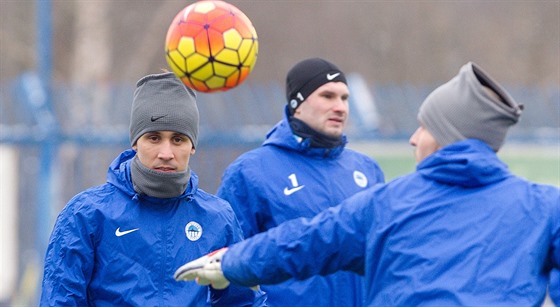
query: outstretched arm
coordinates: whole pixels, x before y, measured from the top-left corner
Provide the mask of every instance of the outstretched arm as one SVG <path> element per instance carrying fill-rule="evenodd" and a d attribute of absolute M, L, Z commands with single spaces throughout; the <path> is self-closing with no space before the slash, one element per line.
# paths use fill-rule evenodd
<path fill-rule="evenodd" d="M 363 275 L 366 244 L 366 235 L 373 222 L 373 206 L 371 202 L 371 192 L 365 191 L 354 196 L 337 206 L 324 211 L 312 219 L 300 218 L 286 222 L 270 230 L 231 246 L 226 250 L 222 250 L 214 255 L 220 255 L 219 260 L 214 258 L 210 261 L 211 256 L 203 260 L 204 265 L 194 268 L 188 280 L 193 280 L 197 278 L 204 283 L 219 283 L 225 281 L 244 286 L 254 286 L 260 284 L 276 284 L 291 278 L 303 279 L 316 275 L 327 275 L 340 270 L 349 270 Z M 190 263 L 193 267 L 197 263 Z"/>

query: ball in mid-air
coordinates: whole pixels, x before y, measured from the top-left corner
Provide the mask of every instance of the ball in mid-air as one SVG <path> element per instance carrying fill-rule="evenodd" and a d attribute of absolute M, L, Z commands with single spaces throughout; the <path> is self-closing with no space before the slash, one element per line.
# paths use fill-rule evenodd
<path fill-rule="evenodd" d="M 240 10 L 227 2 L 214 0 L 206 0 L 196 2 L 186 7 L 177 14 L 170 26 L 167 33 L 165 45 L 166 60 L 170 68 L 185 85 L 197 91 L 206 92 L 225 91 L 240 85 L 248 76 L 255 66 L 258 52 L 258 41 L 256 31 L 248 17 Z"/>

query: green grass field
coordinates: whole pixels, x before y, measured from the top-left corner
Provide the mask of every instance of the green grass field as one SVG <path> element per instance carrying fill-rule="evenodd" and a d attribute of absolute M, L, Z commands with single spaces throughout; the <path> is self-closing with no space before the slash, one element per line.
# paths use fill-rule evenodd
<path fill-rule="evenodd" d="M 535 182 L 555 185 L 560 187 L 560 146 L 554 145 L 545 146 L 539 145 L 534 145 L 506 144 L 499 153 L 500 158 L 506 163 L 514 174 Z M 404 143 L 363 143 L 355 144 L 350 147 L 374 157 L 379 163 L 385 173 L 386 179 L 388 181 L 397 177 L 414 171 L 416 165 L 413 155 L 413 147 Z"/>

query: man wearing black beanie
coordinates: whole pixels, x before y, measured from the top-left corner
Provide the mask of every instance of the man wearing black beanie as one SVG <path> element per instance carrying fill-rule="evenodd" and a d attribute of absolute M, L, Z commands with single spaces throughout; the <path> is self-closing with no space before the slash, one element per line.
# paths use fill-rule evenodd
<path fill-rule="evenodd" d="M 310 217 L 373 185 L 384 181 L 384 176 L 376 161 L 358 152 L 345 148 L 347 141 L 343 132 L 349 115 L 348 99 L 350 95 L 345 75 L 337 66 L 322 58 L 309 58 L 298 63 L 287 73 L 286 84 L 287 103 L 284 117 L 267 135 L 262 147 L 243 154 L 225 170 L 217 195 L 231 203 L 246 237 L 250 237 L 274 227 L 285 221 L 301 217 Z M 268 296 L 268 306 L 363 306 L 362 278 L 352 273 L 340 272 L 326 277 L 314 277 L 304 281 L 290 280 L 279 285 L 263 287 Z"/>
<path fill-rule="evenodd" d="M 266 296 L 260 291 L 254 292 L 248 288 L 233 286 L 226 291 L 177 283 L 172 277 L 172 272 L 184 262 L 201 256 L 214 249 L 232 244 L 242 239 L 242 232 L 231 208 L 228 203 L 199 189 L 197 175 L 190 169 L 189 161 L 197 146 L 199 119 L 195 93 L 180 82 L 172 72 L 145 76 L 138 81 L 131 108 L 130 135 L 131 148 L 121 153 L 109 167 L 106 183 L 82 192 L 69 201 L 58 217 L 47 250 L 42 288 L 41 306 L 208 306 L 212 302 L 224 306 L 258 306 Z"/>

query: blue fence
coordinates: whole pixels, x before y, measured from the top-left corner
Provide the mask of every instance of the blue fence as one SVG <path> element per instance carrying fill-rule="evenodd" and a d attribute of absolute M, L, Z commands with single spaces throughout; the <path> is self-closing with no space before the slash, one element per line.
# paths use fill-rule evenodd
<path fill-rule="evenodd" d="M 56 163 L 62 163 L 66 172 L 61 180 L 72 178 L 71 182 L 64 183 L 60 198 L 64 200 L 91 184 L 102 182 L 105 170 L 114 155 L 128 146 L 128 122 L 134 84 L 126 84 L 92 87 L 72 87 L 64 84 L 54 86 L 51 105 L 41 105 L 42 94 L 38 84 L 33 85 L 34 79 L 28 76 L 1 85 L 0 106 L 0 143 L 11 144 L 22 150 L 21 157 L 26 157 L 49 144 L 52 154 L 66 154 L 62 157 L 50 157 Z M 242 151 L 258 146 L 271 126 L 281 119 L 285 102 L 284 85 L 273 83 L 256 86 L 243 86 L 228 92 L 212 94 L 199 93 L 198 102 L 200 113 L 200 146 L 193 160 L 195 170 L 199 173 L 203 187 L 211 192 L 215 191 L 224 166 Z M 389 85 L 377 86 L 365 85 L 359 75 L 349 75 L 349 81 L 352 92 L 350 103 L 351 115 L 347 130 L 350 140 L 406 139 L 417 127 L 416 113 L 421 102 L 435 86 Z M 525 111 L 519 123 L 510 133 L 509 139 L 536 142 L 558 142 L 560 133 L 560 88 L 508 87 L 514 98 L 525 105 Z M 33 195 L 33 188 L 28 180 L 22 188 L 22 195 Z"/>

